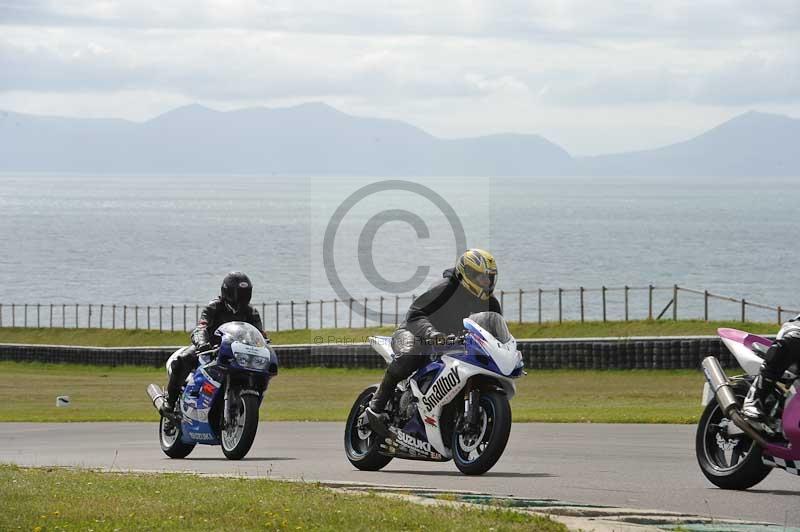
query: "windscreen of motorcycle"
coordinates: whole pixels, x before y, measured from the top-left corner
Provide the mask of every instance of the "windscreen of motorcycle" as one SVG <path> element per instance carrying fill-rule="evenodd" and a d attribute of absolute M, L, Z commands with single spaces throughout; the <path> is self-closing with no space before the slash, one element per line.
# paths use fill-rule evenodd
<path fill-rule="evenodd" d="M 249 323 L 236 321 L 226 323 L 220 326 L 217 330 L 215 334 L 227 339 L 232 343 L 234 342 L 254 347 L 265 348 L 266 344 L 262 333 L 255 327 Z"/>
<path fill-rule="evenodd" d="M 505 320 L 501 314 L 489 311 L 471 314 L 469 318 L 482 328 L 494 336 L 499 342 L 506 344 L 512 337 L 508 328 Z"/>

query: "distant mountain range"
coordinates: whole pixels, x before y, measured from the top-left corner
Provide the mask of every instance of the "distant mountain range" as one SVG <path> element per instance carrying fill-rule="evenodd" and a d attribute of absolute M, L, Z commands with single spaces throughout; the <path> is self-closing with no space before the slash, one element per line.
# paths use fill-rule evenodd
<path fill-rule="evenodd" d="M 43 172 L 219 174 L 242 173 L 273 174 L 407 176 L 558 176 L 562 175 L 653 176 L 800 176 L 800 119 L 749 111 L 689 140 L 657 149 L 591 157 L 573 157 L 561 147 L 538 135 L 502 134 L 460 139 L 439 139 L 405 122 L 352 116 L 321 103 L 310 103 L 288 108 L 254 108 L 222 112 L 194 104 L 179 108 L 142 123 L 116 119 L 86 119 L 39 116 L 0 111 L 0 172 Z"/>

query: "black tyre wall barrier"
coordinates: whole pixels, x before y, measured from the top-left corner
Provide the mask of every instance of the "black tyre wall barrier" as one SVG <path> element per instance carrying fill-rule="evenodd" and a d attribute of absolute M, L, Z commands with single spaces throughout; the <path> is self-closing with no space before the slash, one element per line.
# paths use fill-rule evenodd
<path fill-rule="evenodd" d="M 559 339 L 525 340 L 517 342 L 527 369 L 698 369 L 703 358 L 710 355 L 718 357 L 724 368 L 736 366 L 735 360 L 718 337 L 708 337 L 609 339 Z M 121 365 L 163 366 L 170 355 L 177 347 L 112 348 L 39 345 L 0 344 L 0 361 L 15 361 L 57 363 L 71 363 L 116 366 Z M 385 368 L 384 360 L 366 344 L 345 344 L 341 345 L 294 345 L 274 346 L 281 367 L 312 367 Z"/>

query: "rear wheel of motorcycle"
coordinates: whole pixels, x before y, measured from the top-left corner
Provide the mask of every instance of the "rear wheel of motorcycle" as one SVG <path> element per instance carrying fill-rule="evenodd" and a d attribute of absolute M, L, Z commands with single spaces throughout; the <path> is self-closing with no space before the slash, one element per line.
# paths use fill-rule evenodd
<path fill-rule="evenodd" d="M 468 433 L 457 430 L 453 431 L 451 446 L 456 467 L 463 473 L 469 475 L 480 475 L 492 468 L 501 456 L 506 446 L 509 437 L 512 422 L 510 405 L 506 396 L 498 391 L 492 391 L 481 394 L 479 405 L 479 428 Z"/>
<path fill-rule="evenodd" d="M 228 428 L 223 427 L 221 431 L 221 440 L 223 453 L 229 460 L 240 460 L 248 453 L 254 441 L 258 426 L 259 414 L 259 398 L 253 395 L 238 396 L 237 415 Z"/>
<path fill-rule="evenodd" d="M 359 396 L 352 407 L 347 420 L 344 438 L 344 445 L 347 458 L 354 467 L 366 471 L 378 471 L 391 462 L 392 457 L 379 454 L 379 436 L 370 430 L 368 426 L 359 428 L 358 421 L 378 387 L 373 385 L 363 391 Z"/>
<path fill-rule="evenodd" d="M 162 416 L 159 425 L 159 439 L 162 451 L 171 458 L 176 459 L 180 459 L 184 458 L 190 454 L 194 448 L 196 444 L 187 444 L 181 441 L 181 429 L 180 425 L 176 426 L 173 422 Z"/>
<path fill-rule="evenodd" d="M 759 483 L 771 472 L 771 468 L 762 462 L 762 450 L 751 438 L 744 434 L 731 437 L 723 433 L 725 425 L 734 423 L 725 417 L 716 400 L 712 399 L 705 409 L 699 421 L 696 436 L 696 457 L 703 473 L 710 482 L 722 489 L 745 490 Z M 736 385 L 734 391 L 740 404 L 742 403 L 749 387 L 748 383 L 744 382 Z"/>

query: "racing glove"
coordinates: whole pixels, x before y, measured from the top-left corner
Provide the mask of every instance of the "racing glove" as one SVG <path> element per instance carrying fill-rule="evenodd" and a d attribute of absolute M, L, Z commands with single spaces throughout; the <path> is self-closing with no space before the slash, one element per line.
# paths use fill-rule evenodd
<path fill-rule="evenodd" d="M 431 327 L 427 331 L 424 339 L 426 344 L 431 345 L 441 345 L 445 344 L 447 337 L 441 332 Z"/>

